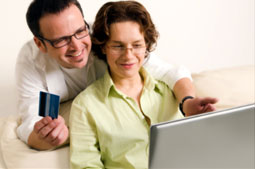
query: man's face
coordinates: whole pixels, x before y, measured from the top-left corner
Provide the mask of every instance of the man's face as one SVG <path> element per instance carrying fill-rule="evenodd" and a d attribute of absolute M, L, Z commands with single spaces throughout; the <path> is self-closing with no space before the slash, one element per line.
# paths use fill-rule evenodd
<path fill-rule="evenodd" d="M 72 35 L 80 30 L 85 27 L 84 19 L 79 9 L 75 5 L 71 5 L 71 6 L 67 8 L 59 14 L 49 14 L 42 17 L 39 22 L 43 38 L 51 40 L 55 40 L 63 37 Z M 81 39 L 77 39 L 73 35 L 69 44 L 60 48 L 55 48 L 48 42 L 44 40 L 44 45 L 39 39 L 35 37 L 34 39 L 37 45 L 41 51 L 47 53 L 51 57 L 55 59 L 60 65 L 66 68 L 80 68 L 84 67 L 87 63 L 89 54 L 91 49 L 91 40 L 89 35 Z"/>

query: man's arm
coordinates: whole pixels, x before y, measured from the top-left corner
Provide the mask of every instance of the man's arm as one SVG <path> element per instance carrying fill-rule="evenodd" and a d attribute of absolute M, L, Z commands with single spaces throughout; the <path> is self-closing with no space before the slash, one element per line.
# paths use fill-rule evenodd
<path fill-rule="evenodd" d="M 173 92 L 175 93 L 175 96 L 179 103 L 181 102 L 184 97 L 189 96 L 195 97 L 195 90 L 191 80 L 188 78 L 182 78 L 178 80 L 175 84 L 173 88 Z"/>
<path fill-rule="evenodd" d="M 209 97 L 201 98 L 197 98 L 195 94 L 195 90 L 193 85 L 190 79 L 186 78 L 181 78 L 183 79 L 178 80 L 174 86 L 173 90 L 177 99 L 179 103 L 181 103 L 183 98 L 187 97 L 185 96 L 191 96 L 195 98 L 185 100 L 183 104 L 183 111 L 185 114 L 185 116 L 189 116 L 202 113 L 214 111 L 216 110 L 215 106 L 212 104 L 215 104 L 218 100 L 219 99 Z"/>
<path fill-rule="evenodd" d="M 161 60 L 154 55 L 151 55 L 151 56 L 144 66 L 154 77 L 155 78 L 164 82 L 172 89 L 179 103 L 181 103 L 183 98 L 187 97 L 185 96 L 191 96 L 195 98 L 191 99 L 187 99 L 183 104 L 183 111 L 187 117 L 188 116 L 216 110 L 213 104 L 215 104 L 218 100 L 215 98 L 196 98 L 196 95 L 194 87 L 192 83 L 192 80 L 190 72 L 185 68 L 183 66 L 179 67 L 175 67 Z"/>
<path fill-rule="evenodd" d="M 149 73 L 156 79 L 165 82 L 173 91 L 174 85 L 175 87 L 176 82 L 183 78 L 186 78 L 192 81 L 191 75 L 189 70 L 183 66 L 177 66 L 171 65 L 166 62 L 162 60 L 157 56 L 155 54 L 151 53 L 149 57 L 146 61 L 144 65 L 144 66 Z M 194 86 L 188 87 L 188 84 L 186 85 L 187 86 L 186 88 L 192 89 L 193 87 Z"/>
<path fill-rule="evenodd" d="M 15 76 L 16 74 L 16 82 L 18 97 L 18 107 L 17 109 L 20 116 L 21 116 L 22 122 L 17 129 L 17 133 L 20 139 L 25 142 L 29 145 L 34 148 L 41 149 L 45 149 L 45 144 L 50 142 L 46 138 L 41 136 L 37 136 L 39 131 L 34 131 L 38 127 L 33 126 L 43 118 L 38 115 L 39 99 L 39 91 L 47 91 L 46 81 L 43 73 L 36 69 L 35 64 L 31 58 L 34 58 L 32 53 L 38 53 L 33 51 L 33 46 L 29 42 L 20 51 L 16 65 Z M 53 131 L 60 128 L 53 125 L 54 129 L 50 128 L 51 132 L 48 132 L 48 136 L 54 138 L 52 137 L 64 139 L 58 135 L 56 136 Z M 68 135 L 68 131 L 65 131 L 66 126 L 60 125 L 62 124 L 61 119 L 59 122 L 55 122 L 57 126 L 61 126 L 62 130 L 64 130 L 66 134 L 64 135 Z M 45 125 L 40 131 L 45 131 L 44 127 L 49 129 L 49 127 L 45 127 L 48 125 Z M 56 147 L 54 143 L 51 147 L 52 148 Z M 39 139 L 36 142 L 36 138 L 41 138 Z"/>

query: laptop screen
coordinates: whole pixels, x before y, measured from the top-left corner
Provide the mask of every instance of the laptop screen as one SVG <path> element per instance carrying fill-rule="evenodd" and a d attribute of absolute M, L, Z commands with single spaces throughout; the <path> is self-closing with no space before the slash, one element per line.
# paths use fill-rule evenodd
<path fill-rule="evenodd" d="M 179 168 L 183 169 L 188 168 L 199 168 L 204 169 L 221 168 L 238 168 L 242 169 L 249 168 L 254 168 L 254 153 L 255 149 L 254 144 L 255 140 L 254 138 L 255 128 L 254 124 L 255 114 L 254 104 L 252 104 L 221 111 L 211 112 L 189 117 L 179 120 L 157 124 L 151 126 L 149 160 L 149 169 L 158 169 Z"/>

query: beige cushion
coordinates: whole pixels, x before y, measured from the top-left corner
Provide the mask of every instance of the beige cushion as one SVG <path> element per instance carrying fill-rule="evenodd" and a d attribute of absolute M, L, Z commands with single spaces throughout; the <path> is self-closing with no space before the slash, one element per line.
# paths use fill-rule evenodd
<path fill-rule="evenodd" d="M 0 169 L 6 169 L 7 168 L 3 159 L 3 154 L 1 146 L 2 147 L 1 142 L 0 141 Z M 6 118 L 0 118 L 0 138 L 2 139 L 3 138 L 2 134 L 4 130 L 3 131 L 4 127 L 4 123 L 5 125 Z"/>
<path fill-rule="evenodd" d="M 194 83 L 196 90 L 197 96 L 202 97 L 210 96 L 219 98 L 219 102 L 215 105 L 217 109 L 222 109 L 234 107 L 252 103 L 254 103 L 255 97 L 255 90 L 254 92 L 255 84 L 254 75 L 255 69 L 254 71 L 254 66 L 245 66 L 230 68 L 221 69 L 217 70 L 207 71 L 192 75 Z"/>
<path fill-rule="evenodd" d="M 67 146 L 51 151 L 39 151 L 32 149 L 29 147 L 17 137 L 16 130 L 19 120 L 17 117 L 7 117 L 0 120 L 2 125 L 1 126 L 1 130 L 2 130 L 0 134 L 1 138 L 0 143 L 0 148 L 2 156 L 1 162 L 0 166 L 4 168 L 19 169 L 25 169 L 34 168 L 38 169 L 42 168 L 53 169 L 64 169 L 69 168 L 69 147 Z"/>
<path fill-rule="evenodd" d="M 9 168 L 13 169 L 15 168 L 24 169 L 33 168 L 62 169 L 69 168 L 69 146 L 62 147 L 55 150 L 47 151 L 39 151 L 32 149 L 29 147 L 17 137 L 16 130 L 20 122 L 19 117 L 13 116 L 8 116 L 10 117 L 0 118 L 0 149 L 1 150 L 0 157 L 0 168 Z M 69 118 L 69 114 L 72 102 L 73 101 L 67 101 L 69 102 L 62 103 L 59 110 L 60 114 L 64 117 L 66 123 L 68 126 Z"/>

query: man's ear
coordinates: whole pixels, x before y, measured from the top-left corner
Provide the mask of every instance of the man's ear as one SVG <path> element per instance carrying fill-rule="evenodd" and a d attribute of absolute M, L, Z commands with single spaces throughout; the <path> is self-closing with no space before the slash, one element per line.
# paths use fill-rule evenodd
<path fill-rule="evenodd" d="M 35 43 L 41 52 L 46 53 L 47 51 L 47 49 L 45 45 L 41 40 L 36 37 L 33 38 Z"/>
<path fill-rule="evenodd" d="M 102 47 L 101 48 L 103 54 L 107 54 L 106 53 L 105 45 Z"/>

